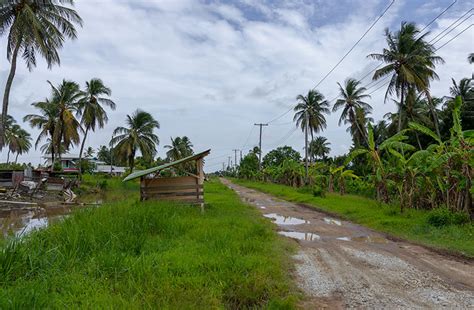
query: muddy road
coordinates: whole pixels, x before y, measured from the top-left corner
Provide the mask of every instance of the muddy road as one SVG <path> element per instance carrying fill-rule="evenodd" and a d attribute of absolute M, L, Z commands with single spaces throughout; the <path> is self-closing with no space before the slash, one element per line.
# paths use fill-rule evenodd
<path fill-rule="evenodd" d="M 291 238 L 298 243 L 298 253 L 294 256 L 295 264 L 295 281 L 307 297 L 302 306 L 309 309 L 320 308 L 390 308 L 423 308 L 474 309 L 474 261 L 441 255 L 423 247 L 406 242 L 389 240 L 386 236 L 350 222 L 337 219 L 312 209 L 278 199 L 274 197 L 257 191 L 233 184 L 222 178 L 222 182 L 237 192 L 243 200 L 259 209 L 263 215 L 278 225 L 279 234 Z"/>

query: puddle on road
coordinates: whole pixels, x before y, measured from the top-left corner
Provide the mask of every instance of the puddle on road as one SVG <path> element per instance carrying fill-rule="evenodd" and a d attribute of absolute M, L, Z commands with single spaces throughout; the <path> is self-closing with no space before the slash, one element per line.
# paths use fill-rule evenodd
<path fill-rule="evenodd" d="M 295 225 L 306 224 L 310 222 L 299 218 L 281 216 L 281 215 L 273 213 L 269 213 L 271 214 L 264 214 L 264 216 L 273 220 L 273 222 L 279 225 Z"/>
<path fill-rule="evenodd" d="M 321 240 L 321 238 L 319 235 L 312 233 L 303 232 L 285 231 L 279 231 L 278 233 L 281 235 L 291 238 L 300 240 L 309 241 Z"/>
<path fill-rule="evenodd" d="M 376 236 L 360 236 L 358 237 L 340 237 L 336 238 L 337 240 L 346 241 L 364 242 L 367 243 L 388 243 L 388 240 L 382 237 Z"/>
<path fill-rule="evenodd" d="M 329 218 L 324 218 L 324 222 L 328 224 L 334 224 L 340 226 L 342 225 L 341 221 Z"/>

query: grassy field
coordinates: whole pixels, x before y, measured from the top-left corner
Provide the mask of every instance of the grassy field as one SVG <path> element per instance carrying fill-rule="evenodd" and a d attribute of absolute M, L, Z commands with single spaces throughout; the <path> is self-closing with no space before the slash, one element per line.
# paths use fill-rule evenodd
<path fill-rule="evenodd" d="M 15 241 L 7 240 L 0 241 L 0 309 L 15 308 L 151 308 L 186 309 L 231 308 L 293 308 L 297 299 L 289 275 L 291 246 L 274 232 L 271 224 L 260 217 L 255 209 L 241 203 L 235 193 L 215 180 L 205 184 L 207 208 L 203 215 L 197 207 L 154 202 L 138 203 L 136 195 L 136 184 L 125 185 L 110 179 L 106 186 L 114 199 L 121 197 L 121 201 L 108 203 L 101 207 L 79 211 L 59 223 Z M 89 189 L 94 188 L 94 180 L 88 178 Z"/>
<path fill-rule="evenodd" d="M 327 194 L 325 198 L 315 197 L 313 195 L 288 186 L 237 179 L 232 179 L 235 183 L 268 193 L 289 201 L 306 204 L 325 211 L 331 212 L 351 221 L 361 224 L 370 228 L 425 245 L 462 254 L 474 258 L 474 227 L 472 223 L 461 225 L 447 225 L 440 227 L 433 226 L 427 221 L 431 211 L 414 210 L 410 209 L 401 214 L 398 207 L 381 204 L 374 200 L 352 195 Z"/>

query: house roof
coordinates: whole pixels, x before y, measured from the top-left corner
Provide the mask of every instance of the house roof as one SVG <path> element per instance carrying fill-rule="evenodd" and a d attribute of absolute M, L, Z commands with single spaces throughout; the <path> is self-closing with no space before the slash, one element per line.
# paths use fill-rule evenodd
<path fill-rule="evenodd" d="M 207 150 L 187 157 L 186 157 L 176 161 L 155 167 L 140 171 L 135 172 L 129 175 L 125 178 L 124 177 L 123 182 L 135 179 L 140 177 L 166 169 L 174 166 L 180 164 L 191 161 L 200 159 L 210 154 L 210 149 Z"/>

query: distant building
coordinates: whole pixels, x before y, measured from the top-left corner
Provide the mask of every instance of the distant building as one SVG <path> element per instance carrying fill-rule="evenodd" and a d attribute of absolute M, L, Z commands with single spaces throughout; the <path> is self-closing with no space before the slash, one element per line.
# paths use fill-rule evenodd
<path fill-rule="evenodd" d="M 83 160 L 88 160 L 94 167 L 93 173 L 103 173 L 117 175 L 121 175 L 126 172 L 126 167 L 116 166 L 108 164 L 95 158 L 83 158 Z M 79 155 L 71 154 L 65 154 L 61 156 L 61 166 L 64 172 L 78 172 Z M 51 157 L 43 156 L 45 163 L 46 167 L 51 167 L 52 165 Z"/>

